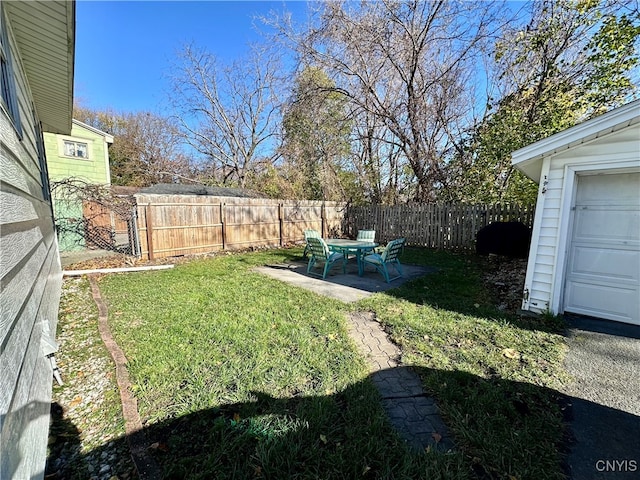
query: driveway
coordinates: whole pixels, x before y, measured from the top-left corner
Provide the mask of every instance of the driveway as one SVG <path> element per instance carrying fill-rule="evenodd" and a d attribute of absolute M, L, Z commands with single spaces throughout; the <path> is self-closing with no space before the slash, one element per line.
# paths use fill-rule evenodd
<path fill-rule="evenodd" d="M 568 337 L 569 350 L 565 362 L 566 369 L 573 377 L 573 382 L 567 386 L 564 393 L 571 397 L 571 425 L 573 440 L 569 446 L 568 466 L 571 478 L 575 480 L 606 479 L 640 479 L 640 327 L 620 323 L 574 316 L 567 316 L 569 326 Z"/>

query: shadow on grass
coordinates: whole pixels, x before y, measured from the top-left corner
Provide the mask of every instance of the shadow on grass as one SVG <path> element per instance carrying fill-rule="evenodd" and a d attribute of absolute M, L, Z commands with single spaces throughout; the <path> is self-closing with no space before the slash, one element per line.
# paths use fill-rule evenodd
<path fill-rule="evenodd" d="M 639 417 L 586 401 L 589 415 L 579 417 L 582 422 L 605 417 L 609 428 L 592 432 L 593 437 L 572 443 L 564 422 L 571 419 L 571 400 L 553 390 L 497 378 L 487 379 L 464 373 L 413 367 L 422 379 L 426 390 L 437 398 L 442 413 L 456 444 L 456 452 L 442 453 L 435 449 L 424 452 L 411 451 L 393 432 L 387 421 L 370 377 L 341 391 L 325 395 L 276 398 L 262 392 L 252 392 L 244 402 L 232 402 L 147 426 L 144 430 L 150 451 L 163 470 L 165 479 L 288 479 L 393 479 L 398 478 L 461 479 L 466 478 L 489 479 L 507 478 L 536 479 L 560 479 L 572 469 L 584 478 L 630 478 L 638 472 L 600 472 L 607 464 L 599 461 L 627 460 L 626 467 L 631 468 L 639 450 L 638 435 L 632 435 Z M 100 458 L 102 447 L 89 453 Z M 571 446 L 573 450 L 569 457 L 571 465 L 564 460 Z M 49 458 L 50 465 L 56 465 L 56 458 Z M 584 401 L 580 401 L 580 408 L 585 409 Z"/>

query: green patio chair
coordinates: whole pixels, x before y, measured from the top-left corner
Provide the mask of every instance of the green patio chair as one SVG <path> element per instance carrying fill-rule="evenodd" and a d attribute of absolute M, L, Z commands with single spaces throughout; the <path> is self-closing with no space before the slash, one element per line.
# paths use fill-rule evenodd
<path fill-rule="evenodd" d="M 312 268 L 318 263 L 324 263 L 324 267 L 322 275 L 323 280 L 331 268 L 336 262 L 341 261 L 342 265 L 343 274 L 346 273 L 346 261 L 344 256 L 342 253 L 334 252 L 330 252 L 328 247 L 322 238 L 309 237 L 307 240 L 311 255 L 308 262 L 307 273 L 311 273 Z"/>
<path fill-rule="evenodd" d="M 382 274 L 388 284 L 393 280 L 394 280 L 403 276 L 402 268 L 398 257 L 405 242 L 405 238 L 399 238 L 389 242 L 381 253 L 374 253 L 366 255 L 362 258 L 362 269 L 361 274 L 364 273 L 364 268 L 368 265 L 374 266 L 378 272 Z M 397 275 L 391 279 L 389 275 L 389 267 L 391 265 L 395 268 Z"/>
<path fill-rule="evenodd" d="M 305 242 L 306 242 L 305 248 L 303 252 L 303 258 L 306 258 L 310 251 L 310 247 L 308 241 L 309 238 L 321 238 L 321 234 L 317 231 L 312 229 L 308 229 L 304 231 Z"/>
<path fill-rule="evenodd" d="M 376 231 L 374 230 L 359 230 L 357 236 L 356 240 L 361 241 L 368 241 L 373 242 L 375 241 L 375 237 Z"/>
<path fill-rule="evenodd" d="M 376 231 L 374 230 L 358 230 L 358 232 L 356 240 L 358 241 L 371 242 L 375 242 L 375 237 Z M 347 261 L 354 256 L 352 255 L 350 256 L 347 252 L 346 257 L 346 261 Z M 374 251 L 374 248 L 371 248 L 371 249 L 367 251 Z"/>

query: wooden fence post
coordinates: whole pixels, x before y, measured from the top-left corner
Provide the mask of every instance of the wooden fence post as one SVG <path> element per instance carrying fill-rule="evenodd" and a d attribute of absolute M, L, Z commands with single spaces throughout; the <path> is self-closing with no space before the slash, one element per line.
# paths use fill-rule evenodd
<path fill-rule="evenodd" d="M 147 241 L 148 257 L 150 261 L 154 261 L 153 234 L 153 224 L 151 210 L 151 204 L 147 204 L 145 208 L 145 217 L 146 229 Z"/>
<path fill-rule="evenodd" d="M 224 211 L 225 203 L 221 201 L 220 206 L 220 220 L 221 226 L 222 246 L 222 250 L 225 250 L 226 246 L 226 233 L 225 224 Z"/>
<path fill-rule="evenodd" d="M 283 221 L 284 223 L 283 214 L 283 204 L 279 202 L 278 206 L 279 228 L 279 235 L 280 246 L 281 248 L 284 244 L 284 226 Z"/>

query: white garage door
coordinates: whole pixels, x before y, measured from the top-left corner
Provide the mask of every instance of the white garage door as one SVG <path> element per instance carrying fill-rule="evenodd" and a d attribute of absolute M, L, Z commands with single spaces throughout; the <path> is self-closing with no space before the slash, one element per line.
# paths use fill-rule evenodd
<path fill-rule="evenodd" d="M 585 175 L 578 178 L 573 227 L 565 286 L 564 311 L 640 325 L 640 173 L 629 174 Z"/>

